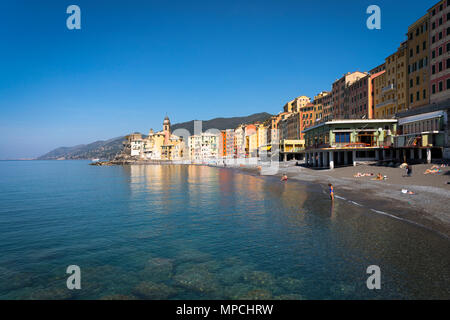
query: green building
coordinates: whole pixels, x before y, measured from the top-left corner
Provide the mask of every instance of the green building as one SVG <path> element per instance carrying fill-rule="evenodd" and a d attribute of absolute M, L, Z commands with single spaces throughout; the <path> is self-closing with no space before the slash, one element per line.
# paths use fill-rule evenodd
<path fill-rule="evenodd" d="M 393 157 L 393 151 L 391 148 L 394 143 L 394 139 L 397 129 L 397 120 L 393 119 L 372 119 L 368 120 L 358 119 L 350 119 L 348 120 L 337 120 L 325 122 L 315 125 L 304 130 L 305 148 L 305 162 L 309 165 L 316 167 L 328 167 L 332 169 L 336 165 L 347 165 L 351 164 L 356 165 L 357 162 L 363 162 L 383 160 Z"/>

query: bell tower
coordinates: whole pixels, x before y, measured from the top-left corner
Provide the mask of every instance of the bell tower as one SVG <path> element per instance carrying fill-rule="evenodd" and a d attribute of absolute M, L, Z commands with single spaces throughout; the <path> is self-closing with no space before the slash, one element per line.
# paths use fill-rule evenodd
<path fill-rule="evenodd" d="M 166 116 L 163 122 L 164 141 L 164 143 L 166 146 L 169 142 L 170 136 L 170 121 L 168 117 L 169 116 Z"/>

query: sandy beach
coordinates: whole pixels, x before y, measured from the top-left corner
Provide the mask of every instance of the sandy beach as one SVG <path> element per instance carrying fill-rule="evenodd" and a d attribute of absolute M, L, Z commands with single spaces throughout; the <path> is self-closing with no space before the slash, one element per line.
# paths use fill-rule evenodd
<path fill-rule="evenodd" d="M 336 197 L 336 201 L 349 201 L 365 207 L 374 214 L 386 214 L 392 217 L 430 229 L 450 238 L 450 185 L 446 183 L 450 181 L 450 166 L 440 168 L 441 172 L 434 174 L 424 174 L 425 170 L 431 168 L 433 164 L 420 164 L 412 166 L 413 172 L 411 177 L 407 177 L 404 169 L 372 165 L 362 165 L 336 168 L 332 170 L 319 170 L 298 166 L 292 163 L 282 163 L 279 170 L 275 175 L 279 176 L 286 174 L 289 179 L 287 183 L 298 181 L 321 184 L 328 193 L 327 183 L 333 184 Z M 379 172 L 388 179 L 380 181 L 373 180 Z M 355 177 L 357 173 L 370 173 L 374 176 Z M 261 175 L 273 175 L 273 173 L 265 171 L 263 167 Z M 414 194 L 403 193 L 402 189 L 411 190 Z"/>

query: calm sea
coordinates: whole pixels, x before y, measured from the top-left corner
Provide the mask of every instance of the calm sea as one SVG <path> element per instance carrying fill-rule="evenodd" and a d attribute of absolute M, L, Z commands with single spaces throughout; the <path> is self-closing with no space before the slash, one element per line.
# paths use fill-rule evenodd
<path fill-rule="evenodd" d="M 101 167 L 89 166 L 87 161 L 0 161 L 0 299 L 273 299 L 377 299 L 450 298 L 450 241 L 425 229 L 388 217 L 338 199 L 333 207 L 321 187 L 290 181 L 282 184 L 276 177 L 260 177 L 232 170 L 198 166 L 127 166 Z M 81 290 L 68 290 L 66 286 L 66 267 L 77 264 L 81 269 Z M 381 290 L 368 290 L 366 268 L 377 264 L 381 270 Z"/>

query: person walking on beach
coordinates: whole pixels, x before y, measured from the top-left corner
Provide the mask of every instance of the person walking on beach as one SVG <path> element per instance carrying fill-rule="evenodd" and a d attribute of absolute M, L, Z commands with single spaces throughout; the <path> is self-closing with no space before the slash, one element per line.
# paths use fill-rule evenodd
<path fill-rule="evenodd" d="M 282 183 L 283 181 L 287 181 L 288 179 L 288 178 L 286 174 L 284 174 L 281 179 Z"/>
<path fill-rule="evenodd" d="M 329 188 L 330 198 L 333 202 L 334 199 L 334 189 L 332 185 L 333 184 L 328 184 Z"/>

